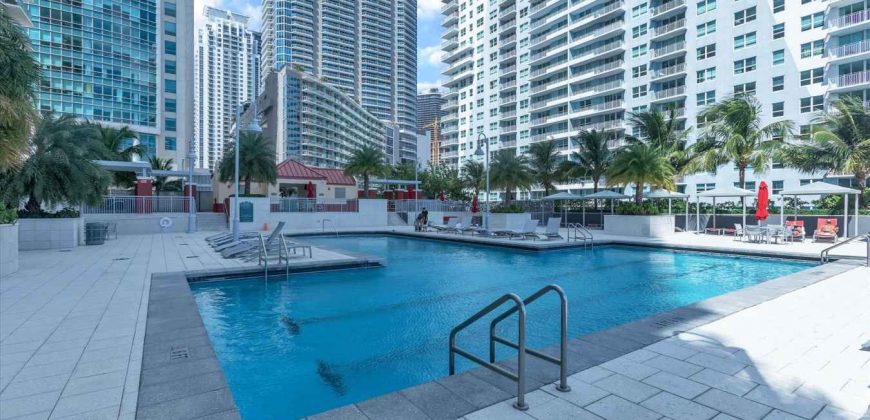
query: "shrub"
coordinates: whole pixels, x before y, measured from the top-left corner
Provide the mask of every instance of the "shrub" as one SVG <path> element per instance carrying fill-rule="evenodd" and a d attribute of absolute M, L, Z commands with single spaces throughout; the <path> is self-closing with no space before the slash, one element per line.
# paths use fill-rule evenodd
<path fill-rule="evenodd" d="M 17 221 L 18 217 L 17 211 L 13 208 L 8 208 L 4 205 L 0 203 L 0 224 L 13 224 Z"/>
<path fill-rule="evenodd" d="M 18 211 L 18 217 L 24 219 L 53 218 L 80 218 L 80 213 L 77 209 L 69 208 L 65 208 L 55 212 L 50 212 L 42 210 L 38 211 L 28 211 L 23 209 Z"/>
<path fill-rule="evenodd" d="M 640 204 L 629 202 L 621 203 L 617 206 L 616 213 L 622 215 L 656 215 L 660 214 L 659 210 L 654 204 L 647 202 Z"/>
<path fill-rule="evenodd" d="M 524 213 L 525 209 L 519 206 L 515 205 L 499 205 L 490 210 L 491 213 Z"/>

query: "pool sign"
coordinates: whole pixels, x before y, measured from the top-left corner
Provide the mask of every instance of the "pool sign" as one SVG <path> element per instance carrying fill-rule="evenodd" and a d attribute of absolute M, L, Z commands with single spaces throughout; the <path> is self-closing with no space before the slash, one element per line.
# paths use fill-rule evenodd
<path fill-rule="evenodd" d="M 249 201 L 244 201 L 239 204 L 239 210 L 240 222 L 253 222 L 253 203 Z"/>

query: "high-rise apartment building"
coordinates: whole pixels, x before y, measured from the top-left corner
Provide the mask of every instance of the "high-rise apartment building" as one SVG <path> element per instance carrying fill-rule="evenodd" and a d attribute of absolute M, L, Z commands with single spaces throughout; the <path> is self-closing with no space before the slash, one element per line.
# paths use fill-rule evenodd
<path fill-rule="evenodd" d="M 458 166 L 474 154 L 484 133 L 494 150 L 508 148 L 523 153 L 532 142 L 554 139 L 566 157 L 577 147 L 569 140 L 581 130 L 604 130 L 618 147 L 630 126 L 627 122 L 632 111 L 674 108 L 683 126 L 692 129 L 692 141 L 706 123 L 697 117 L 706 105 L 733 95 L 753 94 L 763 106 L 762 123 L 785 119 L 794 121 L 796 129 L 806 134 L 814 117 L 839 95 L 854 94 L 870 100 L 870 62 L 867 54 L 870 50 L 863 24 L 870 20 L 863 2 L 802 0 L 799 4 L 776 0 L 764 4 L 742 0 L 676 0 L 643 2 L 618 0 L 473 1 L 448 0 L 443 3 L 443 46 L 447 92 L 443 109 L 441 160 Z M 772 169 L 761 175 L 749 174 L 746 188 L 755 188 L 760 180 L 767 180 L 773 193 L 820 178 L 823 174 L 803 174 L 772 162 Z M 737 182 L 737 172 L 730 164 L 713 173 L 691 175 L 681 180 L 680 189 L 690 193 Z M 575 191 L 592 188 L 589 182 L 565 186 Z"/>
<path fill-rule="evenodd" d="M 263 11 L 261 67 L 261 87 L 270 74 L 286 66 L 312 75 L 336 87 L 385 124 L 398 128 L 399 148 L 390 156 L 397 156 L 399 161 L 414 161 L 416 152 L 416 2 L 412 0 L 295 0 L 289 1 L 263 0 Z M 389 144 L 384 138 L 379 144 Z"/>
<path fill-rule="evenodd" d="M 206 19 L 202 27 L 198 30 L 196 52 L 196 79 L 195 98 L 196 104 L 195 133 L 196 143 L 199 151 L 197 165 L 202 168 L 214 169 L 222 157 L 225 144 L 232 141 L 233 137 L 232 129 L 237 109 L 240 104 L 254 100 L 257 96 L 259 84 L 259 68 L 260 34 L 248 29 L 249 17 L 236 13 L 206 6 L 203 12 Z"/>
<path fill-rule="evenodd" d="M 441 118 L 443 113 L 442 108 L 444 101 L 440 92 L 436 87 L 426 92 L 417 94 L 417 128 L 419 132 L 427 131 L 426 126 Z"/>
<path fill-rule="evenodd" d="M 172 159 L 176 167 L 186 166 L 188 144 L 193 138 L 193 30 L 193 2 L 169 0 L 106 0 L 99 2 L 78 2 L 74 5 L 64 0 L 34 0 L 23 4 L 33 25 L 28 31 L 34 54 L 42 69 L 42 79 L 39 85 L 36 104 L 39 110 L 70 114 L 107 126 L 128 127 L 137 132 L 140 144 L 144 146 L 149 154 Z"/>

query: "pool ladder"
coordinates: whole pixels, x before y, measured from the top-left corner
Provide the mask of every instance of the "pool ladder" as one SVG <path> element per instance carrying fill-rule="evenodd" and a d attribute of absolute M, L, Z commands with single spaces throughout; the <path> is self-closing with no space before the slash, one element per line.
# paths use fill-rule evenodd
<path fill-rule="evenodd" d="M 277 248 L 278 258 L 278 265 L 283 264 L 285 269 L 285 275 L 289 277 L 290 255 L 291 249 L 294 256 L 297 255 L 296 250 L 301 248 L 303 258 L 305 255 L 305 250 L 308 249 L 308 258 L 313 258 L 312 246 L 290 242 L 289 245 L 283 233 L 279 237 L 279 243 Z M 258 236 L 259 243 L 258 250 L 258 264 L 264 265 L 264 278 L 268 280 L 269 266 L 269 248 L 267 245 L 267 240 L 261 232 Z"/>
<path fill-rule="evenodd" d="M 455 355 L 458 354 L 474 362 L 499 374 L 517 382 L 517 401 L 513 404 L 517 410 L 527 410 L 528 406 L 525 401 L 526 365 L 526 354 L 532 355 L 548 362 L 554 363 L 560 367 L 560 379 L 556 389 L 563 392 L 569 392 L 570 388 L 567 383 L 567 328 L 568 304 L 565 292 L 558 285 L 552 284 L 542 288 L 524 300 L 514 293 L 508 293 L 500 297 L 484 308 L 452 329 L 450 333 L 449 344 L 450 349 L 449 360 L 449 375 L 455 375 Z M 525 330 L 526 306 L 550 292 L 556 293 L 560 300 L 560 317 L 561 321 L 560 344 L 559 358 L 534 350 L 526 348 L 526 335 Z M 490 324 L 489 343 L 489 362 L 457 346 L 455 342 L 457 334 L 486 315 L 498 308 L 508 301 L 513 303 L 512 307 L 492 320 Z M 518 350 L 517 372 L 513 372 L 495 363 L 496 342 Z M 518 341 L 515 343 L 496 334 L 496 328 L 499 323 L 514 314 L 518 312 Z"/>
<path fill-rule="evenodd" d="M 588 243 L 594 250 L 594 238 L 592 232 L 581 223 L 569 223 L 568 226 L 568 241 L 571 241 L 573 232 L 573 237 L 574 241 L 583 240 L 584 250 Z"/>
<path fill-rule="evenodd" d="M 820 254 L 820 262 L 823 264 L 829 262 L 831 258 L 830 255 L 830 251 L 834 249 L 852 242 L 862 240 L 866 241 L 866 251 L 865 256 L 859 256 L 839 255 L 835 256 L 836 259 L 840 259 L 847 260 L 845 259 L 863 261 L 870 268 L 870 233 L 867 234 L 859 235 L 835 244 L 822 250 Z"/>

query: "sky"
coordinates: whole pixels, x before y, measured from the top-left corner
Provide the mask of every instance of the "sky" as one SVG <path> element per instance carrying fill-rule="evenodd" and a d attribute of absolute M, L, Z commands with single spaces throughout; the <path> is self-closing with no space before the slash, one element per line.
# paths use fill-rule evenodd
<path fill-rule="evenodd" d="M 440 10 L 442 4 L 442 0 L 418 0 L 418 90 L 427 90 L 432 87 L 439 87 L 441 77 L 440 73 L 443 68 L 440 58 L 441 54 L 440 48 L 441 18 Z M 253 29 L 258 30 L 261 24 L 259 8 L 262 0 L 195 0 L 196 27 L 200 27 L 203 21 L 202 14 L 203 7 L 207 5 L 218 8 L 226 9 L 250 16 L 249 26 Z"/>

